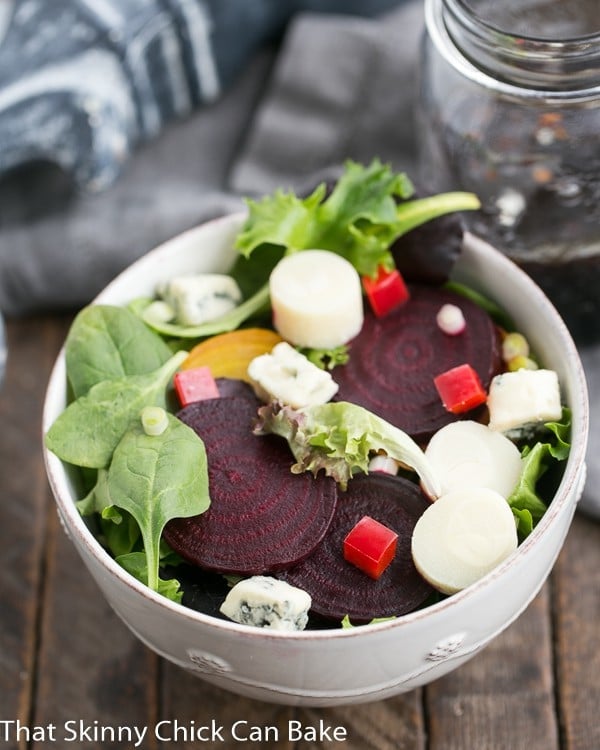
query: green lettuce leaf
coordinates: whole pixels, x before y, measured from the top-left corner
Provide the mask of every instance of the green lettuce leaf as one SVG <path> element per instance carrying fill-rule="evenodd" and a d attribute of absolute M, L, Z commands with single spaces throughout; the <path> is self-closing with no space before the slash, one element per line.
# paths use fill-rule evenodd
<path fill-rule="evenodd" d="M 258 409 L 259 420 L 254 432 L 258 434 L 276 434 L 286 439 L 296 460 L 292 468 L 293 473 L 309 471 L 315 475 L 322 469 L 344 489 L 355 472 L 367 473 L 370 458 L 376 453 L 383 451 L 390 457 L 411 467 L 419 474 L 426 492 L 432 497 L 438 497 L 440 493 L 440 483 L 422 450 L 407 434 L 364 408 L 353 403 L 341 401 L 306 407 L 296 410 L 275 402 Z"/>
<path fill-rule="evenodd" d="M 526 445 L 522 451 L 522 471 L 518 484 L 508 499 L 517 523 L 518 535 L 522 539 L 528 536 L 544 514 L 547 508 L 538 489 L 538 485 L 542 477 L 558 462 L 566 460 L 570 449 L 569 439 L 571 424 L 571 414 L 569 409 L 564 407 L 561 422 L 549 422 L 544 425 L 548 439 L 544 441 L 540 440 L 532 445 Z"/>
<path fill-rule="evenodd" d="M 237 239 L 237 248 L 246 257 L 263 244 L 283 246 L 288 254 L 303 249 L 317 248 L 336 252 L 349 260 L 360 274 L 374 277 L 380 265 L 389 270 L 395 266 L 389 248 L 393 241 L 410 230 L 438 216 L 455 211 L 479 209 L 481 203 L 470 193 L 448 193 L 421 199 L 406 200 L 413 195 L 413 187 L 406 174 L 393 172 L 390 167 L 375 159 L 367 166 L 350 161 L 345 164 L 345 170 L 328 196 L 326 184 L 320 184 L 307 198 L 300 198 L 293 194 L 281 190 L 258 201 L 248 200 L 249 216 Z"/>
<path fill-rule="evenodd" d="M 342 629 L 351 629 L 356 627 L 360 627 L 353 624 L 347 614 L 341 621 L 341 625 Z M 385 622 L 397 619 L 396 615 L 385 617 L 374 618 L 367 624 L 374 624 L 378 623 Z"/>
<path fill-rule="evenodd" d="M 311 362 L 321 369 L 326 370 L 333 370 L 336 366 L 346 364 L 350 356 L 348 344 L 344 344 L 330 349 L 325 349 L 305 348 L 299 347 L 299 351 Z"/>

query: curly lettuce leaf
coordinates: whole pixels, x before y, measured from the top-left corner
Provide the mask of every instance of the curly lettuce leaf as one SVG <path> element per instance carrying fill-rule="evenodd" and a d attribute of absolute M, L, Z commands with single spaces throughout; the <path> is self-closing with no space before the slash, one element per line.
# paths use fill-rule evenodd
<path fill-rule="evenodd" d="M 326 370 L 333 370 L 336 366 L 346 364 L 350 356 L 348 344 L 344 344 L 330 349 L 301 348 L 300 346 L 299 351 L 306 356 L 309 361 L 321 369 Z"/>
<path fill-rule="evenodd" d="M 395 266 L 389 247 L 393 241 L 410 230 L 438 216 L 456 211 L 479 209 L 480 203 L 473 194 L 460 192 L 443 194 L 421 199 L 408 200 L 413 194 L 413 185 L 404 173 L 396 173 L 388 166 L 376 159 L 366 166 L 350 161 L 346 162 L 344 172 L 328 195 L 326 186 L 323 182 L 307 198 L 300 198 L 293 194 L 281 190 L 258 201 L 248 200 L 249 216 L 237 239 L 237 247 L 241 254 L 247 257 L 263 244 L 283 246 L 287 254 L 303 249 L 318 248 L 335 252 L 349 260 L 360 274 L 374 278 L 380 265 L 389 270 Z"/>
<path fill-rule="evenodd" d="M 340 401 L 296 409 L 274 402 L 259 409 L 259 420 L 255 430 L 256 434 L 276 434 L 286 439 L 296 460 L 292 468 L 293 474 L 309 471 L 315 475 L 321 470 L 334 478 L 343 490 L 355 472 L 367 473 L 369 461 L 373 454 L 383 451 L 392 458 L 412 468 L 419 474 L 425 490 L 430 497 L 438 497 L 440 493 L 440 483 L 432 467 L 419 446 L 404 432 L 362 407 L 349 402 Z"/>
<path fill-rule="evenodd" d="M 527 445 L 522 449 L 522 462 L 523 466 L 519 482 L 508 499 L 517 523 L 517 528 L 520 539 L 528 536 L 544 514 L 547 507 L 538 490 L 538 484 L 541 479 L 555 463 L 566 460 L 570 449 L 569 439 L 571 424 L 570 409 L 564 408 L 561 422 L 549 422 L 544 425 L 548 433 L 548 441 L 537 441 L 533 446 Z"/>

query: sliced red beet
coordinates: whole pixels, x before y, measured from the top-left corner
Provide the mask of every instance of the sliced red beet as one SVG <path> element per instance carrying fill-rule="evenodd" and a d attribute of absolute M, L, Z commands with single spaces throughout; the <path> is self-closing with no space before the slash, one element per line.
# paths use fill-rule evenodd
<path fill-rule="evenodd" d="M 349 363 L 336 368 L 334 377 L 339 386 L 336 399 L 357 403 L 404 430 L 420 443 L 427 442 L 437 430 L 457 417 L 444 408 L 433 380 L 438 374 L 464 363 L 470 364 L 478 374 L 485 390 L 501 366 L 501 352 L 498 332 L 487 312 L 473 302 L 451 291 L 429 285 L 410 285 L 410 301 L 401 308 L 380 319 L 366 309 L 363 329 L 351 343 Z M 441 306 L 447 303 L 458 305 L 462 310 L 466 323 L 464 333 L 449 337 L 438 328 L 436 316 Z M 473 418 L 473 412 L 461 416 Z"/>
<path fill-rule="evenodd" d="M 258 405 L 262 402 L 257 398 L 251 385 L 248 383 L 239 379 L 231 378 L 221 377 L 216 379 L 217 387 L 221 398 L 236 396 L 247 398 Z"/>
<path fill-rule="evenodd" d="M 167 524 L 164 533 L 167 543 L 187 561 L 206 569 L 224 573 L 257 574 L 271 572 L 293 564 L 310 554 L 326 533 L 335 509 L 337 497 L 335 481 L 323 476 L 316 479 L 308 473 L 298 475 L 290 473 L 293 458 L 286 443 L 276 436 L 257 436 L 252 434 L 253 422 L 256 416 L 256 405 L 247 397 L 229 397 L 196 402 L 177 413 L 180 419 L 194 429 L 204 442 L 207 454 L 211 505 L 205 513 L 191 518 L 173 520 Z"/>
<path fill-rule="evenodd" d="M 308 592 L 312 599 L 312 612 L 338 621 L 348 615 L 353 622 L 367 622 L 374 618 L 402 615 L 419 607 L 431 594 L 433 590 L 417 571 L 412 560 L 411 549 L 412 532 L 418 519 L 430 504 L 415 484 L 403 478 L 378 474 L 358 476 L 351 480 L 345 493 L 341 493 L 332 523 L 324 539 L 314 552 L 302 562 L 285 571 L 278 573 L 277 577 Z M 394 558 L 378 580 L 374 580 L 343 558 L 343 540 L 364 515 L 368 515 L 398 533 L 397 549 Z"/>

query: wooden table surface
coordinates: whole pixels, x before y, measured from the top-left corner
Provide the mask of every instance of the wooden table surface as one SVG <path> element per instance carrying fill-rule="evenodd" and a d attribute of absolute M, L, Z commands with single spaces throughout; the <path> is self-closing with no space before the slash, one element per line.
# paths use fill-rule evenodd
<path fill-rule="evenodd" d="M 7 323 L 9 355 L 6 377 L 0 393 L 0 748 L 90 748 L 133 747 L 135 743 L 95 741 L 94 731 L 106 726 L 149 727 L 142 748 L 257 747 L 305 748 L 320 747 L 372 750 L 600 750 L 600 524 L 577 515 L 553 574 L 525 613 L 486 649 L 461 668 L 426 687 L 381 702 L 333 709 L 309 709 L 275 706 L 242 698 L 212 687 L 160 658 L 138 642 L 107 606 L 58 523 L 44 471 L 40 445 L 41 409 L 47 377 L 70 321 L 67 316 L 31 318 Z M 238 720 L 257 728 L 246 742 L 216 733 L 213 741 L 159 741 L 152 731 L 161 720 L 175 721 L 188 728 L 212 724 L 227 730 Z M 303 727 L 340 726 L 346 730 L 346 740 L 288 739 L 287 726 L 290 719 L 301 721 Z M 66 727 L 78 727 L 79 741 L 70 741 Z M 275 742 L 272 727 L 282 729 Z"/>

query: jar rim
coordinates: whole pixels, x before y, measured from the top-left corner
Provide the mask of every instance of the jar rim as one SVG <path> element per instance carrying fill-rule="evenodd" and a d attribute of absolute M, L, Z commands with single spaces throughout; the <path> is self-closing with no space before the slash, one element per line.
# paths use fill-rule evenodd
<path fill-rule="evenodd" d="M 475 18 L 478 24 L 494 33 L 502 35 L 509 38 L 521 40 L 539 45 L 552 47 L 560 49 L 581 43 L 593 43 L 594 41 L 600 44 L 600 30 L 593 32 L 584 34 L 568 35 L 558 39 L 533 34 L 512 32 L 502 28 L 501 26 L 486 19 L 479 15 L 473 6 L 469 4 L 468 0 L 447 0 L 447 4 L 459 7 L 465 14 Z"/>
<path fill-rule="evenodd" d="M 464 0 L 425 0 L 425 21 L 427 30 L 434 44 L 450 64 L 464 76 L 482 86 L 510 96 L 548 101 L 592 101 L 600 97 L 600 70 L 585 68 L 579 77 L 573 72 L 587 58 L 597 66 L 600 62 L 600 33 L 557 41 L 508 34 L 495 26 L 473 15 Z M 549 60 L 560 65 L 557 73 L 553 65 L 546 69 Z"/>

